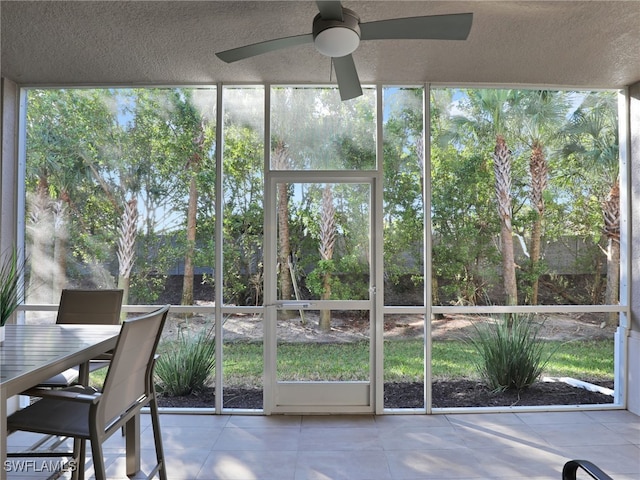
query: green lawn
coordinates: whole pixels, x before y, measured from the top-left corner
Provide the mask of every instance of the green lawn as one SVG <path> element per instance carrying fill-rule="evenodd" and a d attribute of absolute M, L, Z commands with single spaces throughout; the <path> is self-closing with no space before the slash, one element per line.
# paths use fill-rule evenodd
<path fill-rule="evenodd" d="M 280 345 L 278 351 L 278 380 L 367 380 L 369 375 L 369 344 L 365 342 L 339 344 L 297 343 Z M 596 340 L 598 341 L 548 342 L 548 351 L 555 350 L 543 375 L 581 378 L 593 378 L 612 379 L 614 369 L 613 340 Z M 258 343 L 237 342 L 224 344 L 224 372 L 226 385 L 262 385 L 263 371 L 263 346 Z M 385 340 L 384 382 L 423 381 L 423 345 L 421 340 Z M 434 378 L 467 378 L 476 376 L 472 358 L 476 355 L 472 345 L 459 341 L 437 341 L 432 344 L 432 370 Z M 104 378 L 92 377 L 95 383 L 100 384 Z"/>

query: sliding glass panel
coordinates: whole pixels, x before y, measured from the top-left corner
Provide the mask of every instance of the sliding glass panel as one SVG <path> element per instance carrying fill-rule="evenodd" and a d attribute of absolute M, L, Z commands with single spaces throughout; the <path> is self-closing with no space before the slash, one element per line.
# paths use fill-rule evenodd
<path fill-rule="evenodd" d="M 106 288 L 120 287 L 125 290 L 124 304 L 170 303 L 191 305 L 196 301 L 213 301 L 213 286 L 210 280 L 214 265 L 212 241 L 214 220 L 216 88 L 147 88 L 139 89 L 27 89 L 26 170 L 26 230 L 29 277 L 27 303 L 57 303 L 63 287 Z"/>
<path fill-rule="evenodd" d="M 264 372 L 263 335 L 264 323 L 262 314 L 229 314 L 224 316 L 223 323 L 223 407 L 239 409 L 263 409 L 263 380 Z"/>
<path fill-rule="evenodd" d="M 271 92 L 271 118 L 272 146 L 271 167 L 274 170 L 370 170 L 376 167 L 375 126 L 375 89 L 364 88 L 362 96 L 347 102 L 341 102 L 337 88 L 272 87 Z"/>
<path fill-rule="evenodd" d="M 388 409 L 407 408 L 425 408 L 424 351 L 424 315 L 418 314 L 386 314 L 384 318 L 384 408 Z"/>
<path fill-rule="evenodd" d="M 249 306 L 260 306 L 263 302 L 263 267 L 262 252 L 263 248 L 264 150 L 264 87 L 225 87 L 223 91 L 224 108 L 223 123 L 224 144 L 223 157 L 223 300 L 226 305 Z M 262 409 L 264 364 L 263 355 L 263 315 L 258 313 L 235 313 L 223 315 L 223 407 L 239 409 Z"/>
<path fill-rule="evenodd" d="M 386 306 L 423 306 L 425 299 L 424 262 L 424 152 L 423 120 L 424 112 L 424 88 L 386 87 L 383 91 L 383 112 L 384 192 L 383 196 L 384 222 L 384 299 Z M 384 315 L 384 408 L 425 408 L 424 368 L 424 313 L 419 313 Z"/>
<path fill-rule="evenodd" d="M 368 300 L 370 295 L 371 233 L 370 220 L 371 189 L 369 184 L 343 183 L 276 183 L 278 219 L 277 240 L 279 256 L 278 300 Z"/>
<path fill-rule="evenodd" d="M 383 90 L 384 110 L 383 135 L 384 159 L 384 276 L 385 280 L 384 289 L 385 305 L 424 305 L 424 200 L 423 196 L 424 178 L 424 140 L 423 135 L 424 93 L 422 88 L 390 88 Z"/>
<path fill-rule="evenodd" d="M 277 342 L 277 380 L 287 382 L 328 382 L 369 381 L 370 373 L 369 311 L 312 310 L 295 311 L 295 315 L 285 315 L 285 311 L 278 311 Z M 331 328 L 327 330 L 318 329 L 317 326 L 324 315 L 330 318 Z"/>
<path fill-rule="evenodd" d="M 262 267 L 264 176 L 264 89 L 260 87 L 228 87 L 223 89 L 224 97 L 224 117 L 223 190 L 224 199 L 223 222 L 224 287 L 223 294 L 225 304 L 254 306 L 262 304 Z"/>
<path fill-rule="evenodd" d="M 606 315 L 591 315 L 579 320 L 570 315 L 562 314 L 539 315 L 529 314 L 479 315 L 446 315 L 432 322 L 432 404 L 433 408 L 462 407 L 575 405 L 613 404 L 614 372 L 614 343 L 612 335 L 599 327 Z"/>
<path fill-rule="evenodd" d="M 620 215 L 618 175 L 617 93 L 494 89 L 439 89 L 432 90 L 431 151 L 433 246 L 433 302 L 437 305 L 517 305 L 618 304 Z M 617 325 L 617 315 L 613 313 L 608 324 Z"/>

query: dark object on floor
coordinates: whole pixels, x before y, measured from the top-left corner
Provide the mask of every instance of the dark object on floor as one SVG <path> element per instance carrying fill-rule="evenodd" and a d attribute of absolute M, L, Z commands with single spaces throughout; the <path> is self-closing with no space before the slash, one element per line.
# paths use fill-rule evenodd
<path fill-rule="evenodd" d="M 599 468 L 591 462 L 584 460 L 571 460 L 564 465 L 562 475 L 562 480 L 577 480 L 577 473 L 578 469 L 584 470 L 586 472 L 594 479 L 599 480 L 614 480 Z"/>

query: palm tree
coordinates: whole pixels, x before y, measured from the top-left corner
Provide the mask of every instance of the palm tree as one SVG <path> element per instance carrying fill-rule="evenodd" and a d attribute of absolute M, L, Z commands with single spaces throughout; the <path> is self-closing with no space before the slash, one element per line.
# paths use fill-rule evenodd
<path fill-rule="evenodd" d="M 578 157 L 584 170 L 597 178 L 593 193 L 599 198 L 602 210 L 603 232 L 607 242 L 605 250 L 607 261 L 607 283 L 605 295 L 605 304 L 614 305 L 619 302 L 620 248 L 620 202 L 617 109 L 615 94 L 596 92 L 586 96 L 575 111 L 567 128 L 568 142 L 564 152 Z M 612 312 L 606 322 L 611 325 L 617 325 L 618 315 Z"/>
<path fill-rule="evenodd" d="M 502 259 L 502 270 L 505 299 L 505 305 L 516 305 L 518 301 L 515 260 L 513 242 L 511 178 L 512 157 L 505 138 L 507 131 L 507 120 L 514 97 L 513 90 L 495 89 L 471 90 L 467 91 L 469 101 L 467 115 L 454 117 L 454 124 L 470 133 L 477 143 L 478 148 L 485 148 L 490 138 L 493 139 L 493 152 L 492 156 L 495 181 L 495 193 L 501 228 L 500 237 L 500 248 Z"/>
<path fill-rule="evenodd" d="M 532 281 L 529 303 L 533 305 L 538 304 L 539 278 L 539 266 L 541 255 L 541 243 L 543 231 L 543 221 L 545 209 L 544 194 L 548 186 L 549 168 L 547 153 L 552 142 L 557 136 L 562 123 L 565 119 L 567 105 L 563 95 L 558 92 L 533 90 L 529 91 L 521 91 L 516 106 L 517 117 L 524 143 L 528 145 L 531 150 L 529 160 L 530 200 L 534 215 L 532 225 L 529 251 L 530 261 L 530 273 Z"/>

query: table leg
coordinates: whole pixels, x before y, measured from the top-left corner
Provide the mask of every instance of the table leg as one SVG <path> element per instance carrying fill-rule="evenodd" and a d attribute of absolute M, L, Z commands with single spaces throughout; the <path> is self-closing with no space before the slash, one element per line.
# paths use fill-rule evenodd
<path fill-rule="evenodd" d="M 79 367 L 79 371 L 78 382 L 80 385 L 87 386 L 89 385 L 89 364 L 87 361 L 86 363 L 82 363 Z"/>
<path fill-rule="evenodd" d="M 135 475 L 140 469 L 140 419 L 139 414 L 134 416 L 126 423 L 125 430 L 126 454 L 126 474 L 129 476 Z"/>
<path fill-rule="evenodd" d="M 0 463 L 0 480 L 6 480 L 7 476 L 6 468 L 5 468 L 7 457 L 7 408 L 7 401 L 6 394 L 3 388 L 0 388 Z"/>

